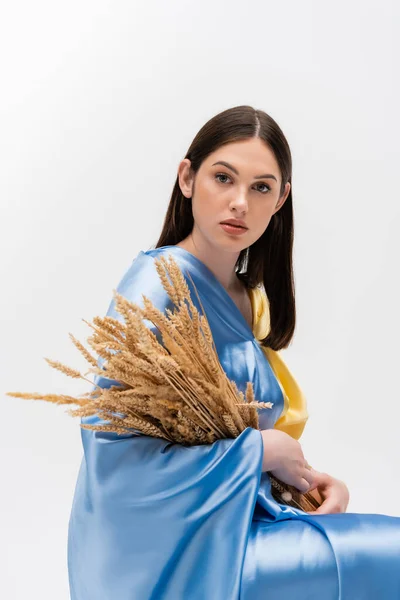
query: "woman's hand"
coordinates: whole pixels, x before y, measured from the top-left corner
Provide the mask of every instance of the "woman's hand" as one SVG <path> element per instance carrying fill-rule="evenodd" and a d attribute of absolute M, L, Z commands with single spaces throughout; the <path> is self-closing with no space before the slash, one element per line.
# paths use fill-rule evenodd
<path fill-rule="evenodd" d="M 303 493 L 315 487 L 314 476 L 304 457 L 300 443 L 286 433 L 275 429 L 261 430 L 264 447 L 264 454 L 262 467 L 262 471 L 267 471 L 283 482 L 293 486 Z"/>
<path fill-rule="evenodd" d="M 323 501 L 320 507 L 314 511 L 307 512 L 307 514 L 328 514 L 346 512 L 350 496 L 348 488 L 344 482 L 331 476 L 326 473 L 323 473 L 310 469 L 314 476 L 314 482 L 309 491 L 316 489 Z"/>

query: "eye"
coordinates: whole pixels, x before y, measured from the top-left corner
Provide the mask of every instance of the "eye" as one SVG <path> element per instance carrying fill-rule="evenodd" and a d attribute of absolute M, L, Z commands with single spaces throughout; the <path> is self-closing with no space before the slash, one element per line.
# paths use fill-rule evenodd
<path fill-rule="evenodd" d="M 268 189 L 267 190 L 266 192 L 260 192 L 263 193 L 267 193 L 267 191 L 271 191 L 271 187 L 267 184 L 263 183 L 261 183 L 258 185 L 264 186 Z"/>
<path fill-rule="evenodd" d="M 229 176 L 223 173 L 217 173 L 215 176 L 215 178 L 222 177 L 228 177 L 226 178 L 230 179 Z M 220 183 L 224 183 L 225 182 L 221 182 L 218 178 L 218 181 L 220 181 Z"/>
<path fill-rule="evenodd" d="M 215 176 L 216 179 L 221 183 L 226 183 L 225 181 L 221 181 L 219 178 L 221 177 L 229 179 L 231 179 L 227 174 L 223 173 L 217 173 Z M 257 190 L 261 192 L 259 193 L 265 194 L 271 191 L 271 187 L 268 184 L 264 183 L 259 183 L 258 186 L 263 186 L 267 189 L 265 191 Z"/>

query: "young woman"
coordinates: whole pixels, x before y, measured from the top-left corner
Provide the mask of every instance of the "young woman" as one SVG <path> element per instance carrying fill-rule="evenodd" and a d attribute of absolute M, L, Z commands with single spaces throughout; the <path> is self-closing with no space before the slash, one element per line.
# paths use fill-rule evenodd
<path fill-rule="evenodd" d="M 260 431 L 249 427 L 234 439 L 222 439 L 213 444 L 188 447 L 143 435 L 122 435 L 81 429 L 84 452 L 69 523 L 68 560 L 71 600 L 266 600 L 335 600 L 400 599 L 400 518 L 376 514 L 345 513 L 350 496 L 346 485 L 333 476 L 315 471 L 307 464 L 299 440 L 308 417 L 305 398 L 278 351 L 290 344 L 295 328 L 295 303 L 292 267 L 293 226 L 290 148 L 280 128 L 270 116 L 249 106 L 238 106 L 216 115 L 198 132 L 180 166 L 157 247 L 138 254 L 116 289 L 131 301 L 140 304 L 143 293 L 162 311 L 170 302 L 156 272 L 154 258 L 172 254 L 184 272 L 189 272 L 201 297 L 222 366 L 241 390 L 251 380 L 257 400 L 273 402 L 273 408 L 260 411 Z M 324 501 L 318 510 L 310 514 L 274 501 L 268 471 L 302 491 L 314 490 Z M 106 388 L 115 382 L 96 376 L 96 383 Z M 112 300 L 107 314 L 119 318 Z M 100 419 L 91 417 L 81 420 L 92 424 Z"/>

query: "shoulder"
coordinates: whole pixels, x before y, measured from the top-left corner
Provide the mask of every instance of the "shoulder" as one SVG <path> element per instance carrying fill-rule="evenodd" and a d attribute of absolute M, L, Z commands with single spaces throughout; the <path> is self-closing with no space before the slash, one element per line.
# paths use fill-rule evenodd
<path fill-rule="evenodd" d="M 140 251 L 133 260 L 128 268 L 125 272 L 114 290 L 131 302 L 143 307 L 143 296 L 146 296 L 159 310 L 164 311 L 166 307 L 170 307 L 172 303 L 163 285 L 157 269 L 155 259 L 158 254 L 151 251 Z M 115 300 L 114 293 L 108 308 L 107 315 L 116 317 Z"/>

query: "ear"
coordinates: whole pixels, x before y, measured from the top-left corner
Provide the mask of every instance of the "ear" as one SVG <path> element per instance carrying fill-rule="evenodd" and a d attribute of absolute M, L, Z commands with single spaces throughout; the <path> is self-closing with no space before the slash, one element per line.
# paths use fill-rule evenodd
<path fill-rule="evenodd" d="M 288 196 L 291 188 L 291 185 L 288 181 L 285 185 L 284 191 L 282 195 L 279 199 L 275 206 L 275 208 L 273 214 L 275 214 L 282 207 Z"/>
<path fill-rule="evenodd" d="M 179 163 L 178 170 L 178 175 L 179 185 L 183 195 L 187 198 L 191 198 L 194 178 L 193 173 L 191 169 L 191 161 L 185 158 Z"/>

